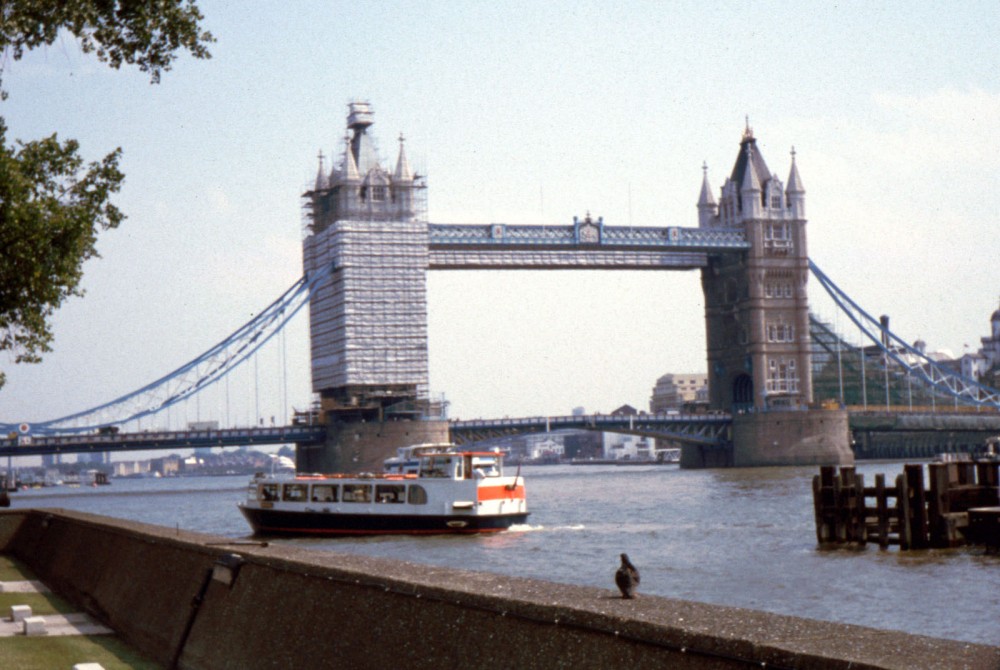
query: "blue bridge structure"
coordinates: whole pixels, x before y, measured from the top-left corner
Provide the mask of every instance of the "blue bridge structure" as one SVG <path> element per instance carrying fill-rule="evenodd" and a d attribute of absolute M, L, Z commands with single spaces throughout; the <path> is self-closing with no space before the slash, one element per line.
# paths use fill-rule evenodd
<path fill-rule="evenodd" d="M 411 170 L 401 139 L 395 168 L 383 167 L 368 132 L 374 120 L 370 104 L 351 102 L 342 161 L 327 170 L 322 157 L 314 186 L 306 192 L 303 252 L 305 275 L 266 309 L 195 359 L 137 390 L 71 415 L 38 422 L 0 421 L 0 456 L 295 443 L 299 470 L 315 472 L 371 470 L 399 446 L 414 442 L 464 441 L 569 428 L 633 433 L 661 438 L 683 446 L 683 467 L 848 463 L 853 460 L 860 434 L 868 447 L 881 434 L 996 431 L 1000 392 L 933 360 L 889 329 L 888 319 L 867 314 L 807 256 L 804 186 L 793 153 L 785 181 L 767 167 L 749 125 L 744 131 L 733 166 L 716 199 L 704 167 L 696 226 L 613 226 L 589 215 L 561 225 L 437 224 L 426 221 L 424 178 Z M 699 271 L 705 304 L 709 411 L 699 415 L 575 416 L 449 422 L 428 394 L 427 275 L 436 270 L 522 270 Z M 317 420 L 282 427 L 161 432 L 129 431 L 127 427 L 193 398 L 247 361 L 309 305 L 312 387 L 318 403 Z M 853 346 L 809 311 L 809 280 L 819 284 L 867 341 Z M 900 414 L 924 415 L 938 404 L 955 410 L 932 421 L 900 420 Z M 860 391 L 843 381 L 844 369 L 862 381 Z M 870 414 L 883 401 L 892 420 Z M 960 405 L 977 411 L 975 422 L 957 410 Z"/>

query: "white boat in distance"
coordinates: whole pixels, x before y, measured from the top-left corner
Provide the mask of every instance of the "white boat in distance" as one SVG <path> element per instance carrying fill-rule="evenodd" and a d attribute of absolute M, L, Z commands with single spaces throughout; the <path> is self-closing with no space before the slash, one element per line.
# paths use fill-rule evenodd
<path fill-rule="evenodd" d="M 387 472 L 380 474 L 331 474 L 297 475 L 293 478 L 258 475 L 250 483 L 247 498 L 239 507 L 255 534 L 333 536 L 352 535 L 473 533 L 502 531 L 517 523 L 524 523 L 528 516 L 524 480 L 520 475 L 504 476 L 502 453 L 494 451 L 464 451 L 452 445 L 415 445 L 397 457 L 386 461 Z M 414 458 L 417 464 L 415 473 L 408 471 Z"/>

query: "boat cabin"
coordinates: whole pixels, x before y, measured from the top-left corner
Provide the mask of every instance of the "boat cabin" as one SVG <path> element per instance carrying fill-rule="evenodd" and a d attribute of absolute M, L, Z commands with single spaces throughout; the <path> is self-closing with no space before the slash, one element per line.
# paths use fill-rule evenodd
<path fill-rule="evenodd" d="M 259 500 L 265 508 L 277 502 L 287 503 L 324 504 L 329 503 L 426 504 L 428 500 L 427 490 L 417 480 L 433 480 L 456 481 L 472 479 L 487 480 L 501 477 L 503 473 L 502 452 L 429 451 L 419 455 L 417 474 L 301 475 L 289 480 L 258 478 L 251 483 L 248 493 L 248 498 Z"/>
<path fill-rule="evenodd" d="M 498 452 L 447 452 L 443 453 L 432 453 L 421 455 L 418 473 L 418 477 L 448 478 L 457 480 L 474 478 L 479 479 L 489 477 L 501 477 L 503 468 L 502 454 Z"/>
<path fill-rule="evenodd" d="M 366 503 L 397 504 L 406 503 L 418 505 L 427 503 L 427 494 L 425 489 L 418 484 L 405 480 L 394 480 L 350 481 L 342 483 L 331 481 L 318 481 L 314 483 L 298 480 L 291 480 L 283 482 L 270 481 L 252 484 L 249 493 L 251 499 L 257 498 L 265 505 L 280 502 L 323 504 L 332 503 Z"/>

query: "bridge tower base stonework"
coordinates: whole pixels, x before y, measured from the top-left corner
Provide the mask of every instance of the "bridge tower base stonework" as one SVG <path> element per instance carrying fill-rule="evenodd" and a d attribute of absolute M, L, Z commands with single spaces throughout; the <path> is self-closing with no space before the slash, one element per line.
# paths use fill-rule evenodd
<path fill-rule="evenodd" d="M 328 424 L 326 441 L 322 444 L 312 445 L 298 445 L 296 451 L 296 469 L 300 472 L 334 473 L 339 472 L 381 472 L 386 458 L 396 455 L 396 448 L 421 443 L 445 443 L 449 441 L 449 426 L 447 420 L 398 420 L 381 422 L 347 421 L 340 420 Z"/>

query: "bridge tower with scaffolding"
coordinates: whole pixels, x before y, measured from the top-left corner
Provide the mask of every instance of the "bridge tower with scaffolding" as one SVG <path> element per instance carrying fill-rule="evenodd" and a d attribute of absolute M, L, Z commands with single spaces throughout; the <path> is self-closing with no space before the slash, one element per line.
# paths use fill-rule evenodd
<path fill-rule="evenodd" d="M 327 171 L 321 152 L 315 184 L 305 194 L 304 266 L 307 274 L 332 268 L 330 276 L 317 286 L 310 299 L 310 328 L 313 392 L 318 395 L 329 430 L 326 445 L 298 448 L 298 470 L 331 471 L 373 468 L 397 446 L 424 441 L 447 441 L 447 422 L 439 419 L 440 411 L 428 398 L 428 367 L 426 277 L 428 258 L 424 177 L 412 172 L 400 134 L 398 155 L 393 170 L 382 165 L 374 140 L 367 131 L 373 122 L 373 111 L 367 102 L 350 102 L 342 161 Z"/>

